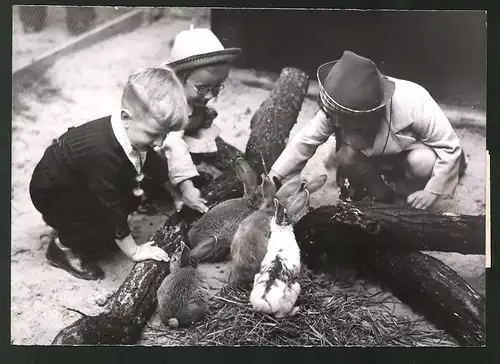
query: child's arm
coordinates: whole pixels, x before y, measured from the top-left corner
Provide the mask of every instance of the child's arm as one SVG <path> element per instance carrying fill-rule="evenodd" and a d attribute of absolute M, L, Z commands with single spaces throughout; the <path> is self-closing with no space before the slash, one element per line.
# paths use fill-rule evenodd
<path fill-rule="evenodd" d="M 449 195 L 453 194 L 458 183 L 458 174 L 460 158 L 462 151 L 458 137 L 447 117 L 437 103 L 425 89 L 420 100 L 421 103 L 415 112 L 414 121 L 411 125 L 412 130 L 417 134 L 422 142 L 433 149 L 437 156 L 437 159 L 431 177 L 423 190 L 438 195 Z"/>
<path fill-rule="evenodd" d="M 163 261 L 168 262 L 169 260 L 168 254 L 162 249 L 151 245 L 155 242 L 151 241 L 141 245 L 137 245 L 134 239 L 130 233 L 129 235 L 122 239 L 115 239 L 115 241 L 124 254 L 132 261 L 137 262 L 149 259 L 153 259 L 159 261 Z"/>
<path fill-rule="evenodd" d="M 307 163 L 309 159 L 313 156 L 319 145 L 325 143 L 334 131 L 334 123 L 328 119 L 326 114 L 320 109 L 312 120 L 310 120 L 296 135 L 288 144 L 285 149 L 278 158 L 272 167 L 270 175 L 277 175 L 278 178 L 286 180 L 300 173 Z"/>
<path fill-rule="evenodd" d="M 132 236 L 128 222 L 127 216 L 121 208 L 121 198 L 123 198 L 118 188 L 121 175 L 119 171 L 123 166 L 119 160 L 110 155 L 102 152 L 98 157 L 93 159 L 87 166 L 85 175 L 87 176 L 90 190 L 94 193 L 98 202 L 96 206 L 96 212 L 108 229 L 110 236 L 113 236 L 115 241 L 124 254 L 130 259 L 136 262 L 149 259 L 168 261 L 168 255 L 161 248 L 152 246 L 152 242 L 138 246 Z"/>
<path fill-rule="evenodd" d="M 178 187 L 182 195 L 182 201 L 190 207 L 203 213 L 207 211 L 206 200 L 201 197 L 200 192 L 193 184 L 192 177 L 200 176 L 192 160 L 186 143 L 183 139 L 183 131 L 178 132 L 172 132 L 168 134 L 161 149 L 168 162 L 169 178 L 173 188 Z"/>

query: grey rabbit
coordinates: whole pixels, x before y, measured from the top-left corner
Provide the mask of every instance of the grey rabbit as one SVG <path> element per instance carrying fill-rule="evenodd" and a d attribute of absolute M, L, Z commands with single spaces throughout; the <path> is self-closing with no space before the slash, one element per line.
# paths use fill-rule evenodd
<path fill-rule="evenodd" d="M 268 248 L 268 244 L 271 233 L 271 220 L 275 212 L 275 198 L 281 203 L 286 211 L 288 221 L 293 225 L 310 211 L 310 195 L 323 187 L 327 179 L 325 174 L 312 179 L 307 179 L 299 174 L 282 185 L 278 179 L 273 178 L 274 184 L 269 178 L 265 178 L 262 188 L 263 200 L 260 208 L 241 223 L 234 236 L 231 247 L 232 269 L 229 279 L 230 283 L 243 286 L 251 284 L 259 270 Z"/>
<path fill-rule="evenodd" d="M 262 186 L 263 201 L 259 209 L 251 214 L 241 222 L 233 238 L 231 246 L 231 251 L 232 267 L 229 279 L 230 283 L 244 286 L 253 282 L 254 276 L 259 272 L 262 260 L 266 254 L 271 230 L 270 223 L 275 211 L 275 205 L 274 200 L 276 193 L 276 186 L 270 179 L 265 177 Z"/>
<path fill-rule="evenodd" d="M 198 261 L 192 259 L 189 247 L 181 241 L 181 247 L 172 256 L 170 262 L 170 273 L 164 280 L 157 291 L 158 309 L 161 320 L 164 324 L 173 328 L 187 326 L 202 319 L 208 312 L 209 290 L 206 275 L 197 268 Z"/>
<path fill-rule="evenodd" d="M 236 165 L 235 169 L 238 179 L 243 183 L 244 191 L 243 197 L 227 200 L 214 207 L 204 214 L 191 228 L 188 233 L 188 239 L 192 257 L 202 262 L 219 262 L 227 260 L 229 256 L 231 242 L 238 226 L 245 218 L 258 209 L 262 199 L 257 176 L 249 164 L 245 159 L 240 157 L 236 161 Z M 209 256 L 202 252 L 213 251 Z"/>

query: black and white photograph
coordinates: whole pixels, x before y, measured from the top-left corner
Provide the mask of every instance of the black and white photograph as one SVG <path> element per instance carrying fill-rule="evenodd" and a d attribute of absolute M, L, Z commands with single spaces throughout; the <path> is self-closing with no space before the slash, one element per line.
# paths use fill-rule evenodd
<path fill-rule="evenodd" d="M 489 159 L 486 144 L 487 14 L 485 10 L 404 10 L 78 6 L 20 5 L 12 6 L 12 117 L 10 343 L 16 346 L 82 345 L 334 347 L 486 347 L 486 271 L 488 267 Z"/>

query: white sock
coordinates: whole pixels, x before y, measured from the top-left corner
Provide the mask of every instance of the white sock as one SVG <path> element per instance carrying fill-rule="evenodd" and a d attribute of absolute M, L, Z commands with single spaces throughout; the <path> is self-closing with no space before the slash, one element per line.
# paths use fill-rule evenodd
<path fill-rule="evenodd" d="M 60 241 L 58 237 L 54 240 L 55 243 L 60 249 L 66 251 L 71 249 L 63 245 Z"/>

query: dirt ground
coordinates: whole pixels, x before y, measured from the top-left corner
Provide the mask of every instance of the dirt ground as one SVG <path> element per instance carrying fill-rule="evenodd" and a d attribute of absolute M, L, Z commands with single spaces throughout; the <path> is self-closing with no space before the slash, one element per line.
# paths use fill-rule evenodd
<path fill-rule="evenodd" d="M 18 95 L 28 107 L 23 113 L 13 113 L 12 177 L 11 328 L 11 343 L 18 345 L 48 345 L 61 329 L 78 319 L 79 315 L 65 308 L 74 308 L 88 314 L 97 314 L 101 308 L 96 304 L 96 300 L 117 289 L 134 265 L 119 253 L 100 263 L 107 277 L 100 281 L 83 281 L 49 265 L 45 258 L 46 246 L 40 243 L 39 236 L 48 229 L 31 203 L 28 190 L 32 170 L 51 141 L 69 127 L 110 113 L 119 105 L 120 89 L 129 73 L 140 67 L 155 65 L 168 57 L 170 42 L 176 33 L 189 27 L 190 21 L 188 17 L 170 13 L 159 21 L 128 34 L 120 35 L 59 60 L 47 74 L 51 84 L 37 94 L 33 93 Z M 485 130 L 457 129 L 467 156 L 469 167 L 453 198 L 440 202 L 435 209 L 474 215 L 485 213 L 484 179 L 485 173 Z M 221 128 L 221 138 L 243 150 L 249 134 L 249 120 L 269 92 L 257 87 L 251 87 L 234 80 L 230 76 L 225 89 L 214 103 L 220 115 L 215 122 Z M 23 35 L 15 14 L 13 30 L 14 37 L 13 62 L 15 66 L 66 37 L 64 27 L 52 28 L 42 34 Z M 444 261 L 468 280 L 470 284 L 484 293 L 484 256 L 437 253 L 430 253 Z M 165 220 L 165 216 L 160 214 L 152 217 L 136 216 L 132 218 L 133 233 L 139 243 L 145 242 Z M 333 179 L 329 179 L 324 188 L 312 196 L 312 206 L 335 203 L 338 194 Z M 336 142 L 332 138 L 321 147 L 306 167 L 307 174 L 311 176 L 325 172 L 322 161 L 326 153 Z M 204 264 L 202 268 L 207 274 L 214 293 L 227 276 L 227 264 L 217 265 Z M 314 101 L 306 99 L 296 125 L 292 131 L 292 137 L 315 113 L 318 107 Z M 397 314 L 414 315 L 406 306 L 402 305 Z M 208 17 L 198 17 L 199 24 L 208 26 Z M 52 17 L 61 16 L 61 9 L 51 9 Z M 244 72 L 251 76 L 256 74 L 249 70 L 234 70 L 233 73 Z M 143 344 L 169 344 L 144 340 Z M 157 324 L 157 318 L 153 317 L 152 322 Z"/>

